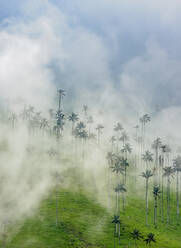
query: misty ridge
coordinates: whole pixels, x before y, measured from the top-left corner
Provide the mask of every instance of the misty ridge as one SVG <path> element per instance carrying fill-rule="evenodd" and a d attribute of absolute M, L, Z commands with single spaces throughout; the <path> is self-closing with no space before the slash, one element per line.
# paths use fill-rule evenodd
<path fill-rule="evenodd" d="M 180 93 L 181 89 L 180 78 L 181 59 L 179 39 L 180 33 L 177 28 L 180 18 L 181 3 L 177 0 L 172 4 L 166 0 L 148 2 L 144 0 L 142 4 L 137 0 L 118 1 L 113 4 L 111 0 L 89 1 L 77 0 L 73 3 L 53 0 L 21 1 L 17 4 L 12 0 L 13 8 L 9 9 L 4 3 L 4 13 L 0 17 L 0 225 L 0 241 L 4 247 L 11 247 L 11 241 L 29 219 L 34 218 L 40 209 L 51 209 L 50 219 L 48 214 L 38 216 L 36 221 L 55 233 L 68 233 L 76 237 L 67 239 L 73 240 L 69 247 L 144 247 L 148 245 L 159 247 L 159 242 L 167 243 L 166 238 L 158 235 L 162 232 L 178 238 L 180 222 L 181 173 L 181 108 Z M 104 233 L 105 237 L 98 241 L 86 240 L 81 231 L 77 234 L 68 218 L 66 210 L 70 207 L 70 218 L 78 201 L 76 197 L 81 199 L 77 222 L 81 229 L 81 220 L 87 218 L 85 210 L 89 210 L 88 203 L 92 207 L 91 214 L 96 213 L 98 221 L 85 228 L 85 233 Z M 27 238 L 29 247 L 36 247 L 36 241 Z M 103 215 L 98 216 L 94 202 L 102 209 Z M 62 206 L 67 199 L 67 206 Z M 71 227 L 67 228 L 68 223 Z"/>

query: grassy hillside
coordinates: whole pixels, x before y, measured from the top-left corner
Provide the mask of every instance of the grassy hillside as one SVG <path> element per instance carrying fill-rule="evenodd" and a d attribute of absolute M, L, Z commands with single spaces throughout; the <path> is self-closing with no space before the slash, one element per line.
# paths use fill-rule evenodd
<path fill-rule="evenodd" d="M 59 191 L 59 224 L 56 228 L 55 221 L 56 212 L 55 201 L 55 192 L 52 193 L 49 198 L 44 200 L 41 205 L 36 214 L 22 223 L 16 226 L 11 230 L 12 234 L 7 237 L 7 248 L 64 248 L 73 247 L 77 248 L 86 247 L 99 247 L 106 248 L 114 247 L 114 225 L 111 223 L 112 219 L 112 214 L 90 197 L 88 197 L 83 193 L 69 191 L 61 188 Z M 137 200 L 130 196 L 127 202 L 126 214 L 122 212 L 121 215 L 121 219 L 124 227 L 121 236 L 121 247 L 134 247 L 134 243 L 130 238 L 129 232 L 131 232 L 134 228 L 138 228 L 144 235 L 149 232 L 154 232 L 157 241 L 158 242 L 151 247 L 168 248 L 181 248 L 181 227 L 177 226 L 175 227 L 171 225 L 167 228 L 165 224 L 160 224 L 158 229 L 154 229 L 152 224 L 148 227 L 145 226 L 145 217 L 144 200 Z M 140 247 L 146 247 L 142 240 L 138 243 Z M 152 214 L 150 211 L 150 224 L 152 221 Z M 172 212 L 172 219 L 176 218 Z M 152 203 L 150 203 L 150 209 L 152 209 Z"/>

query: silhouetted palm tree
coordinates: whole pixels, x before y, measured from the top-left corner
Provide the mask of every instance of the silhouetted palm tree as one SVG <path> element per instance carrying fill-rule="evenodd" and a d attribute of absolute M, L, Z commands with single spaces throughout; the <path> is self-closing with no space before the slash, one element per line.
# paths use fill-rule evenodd
<path fill-rule="evenodd" d="M 130 233 L 132 239 L 134 240 L 135 244 L 135 248 L 137 247 L 137 242 L 138 240 L 143 239 L 143 235 L 141 233 L 138 229 L 134 229 L 133 232 Z"/>
<path fill-rule="evenodd" d="M 91 127 L 94 121 L 92 116 L 90 116 L 87 118 L 87 122 L 89 126 L 89 132 L 88 133 L 90 137 L 91 131 Z"/>
<path fill-rule="evenodd" d="M 73 112 L 72 111 L 71 115 L 68 116 L 68 119 L 71 123 L 72 121 L 72 137 L 74 133 L 74 129 L 75 123 L 79 120 L 78 115 Z"/>
<path fill-rule="evenodd" d="M 157 226 L 157 200 L 160 195 L 161 192 L 159 186 L 154 186 L 153 190 L 154 202 L 154 221 L 155 229 Z"/>
<path fill-rule="evenodd" d="M 88 106 L 87 105 L 83 105 L 83 110 L 85 117 L 86 119 L 87 117 Z"/>
<path fill-rule="evenodd" d="M 151 246 L 151 243 L 155 243 L 156 241 L 154 237 L 154 234 L 153 233 L 149 233 L 146 238 L 146 239 L 143 240 L 145 241 L 147 245 Z"/>
<path fill-rule="evenodd" d="M 146 169 L 148 169 L 148 164 L 150 164 L 153 160 L 153 154 L 151 152 L 147 151 L 146 150 L 145 154 L 142 154 L 142 158 L 144 162 L 145 160 L 146 165 Z"/>
<path fill-rule="evenodd" d="M 57 124 L 54 129 L 56 132 L 57 138 L 61 137 L 60 136 L 61 133 L 62 135 L 63 128 L 65 124 L 65 116 L 61 110 L 58 110 L 56 114 L 56 119 L 57 123 L 55 124 Z"/>
<path fill-rule="evenodd" d="M 118 122 L 114 127 L 114 129 L 113 129 L 116 133 L 116 138 L 117 136 L 116 140 L 117 142 L 116 147 L 117 155 L 118 153 L 119 148 L 118 150 L 119 142 L 119 135 L 120 133 L 123 129 L 122 125 Z"/>
<path fill-rule="evenodd" d="M 171 184 L 170 177 L 173 175 L 174 169 L 170 166 L 163 168 L 164 172 L 163 176 L 166 177 L 167 177 L 167 224 L 171 223 L 170 222 L 170 182 Z"/>
<path fill-rule="evenodd" d="M 104 128 L 104 126 L 100 124 L 98 126 L 97 124 L 97 128 L 96 126 L 98 140 L 98 145 L 100 145 L 100 136 L 102 132 L 102 131 Z"/>
<path fill-rule="evenodd" d="M 159 156 L 159 149 L 161 148 L 162 142 L 161 144 L 161 140 L 162 139 L 158 138 L 156 139 L 155 139 L 152 145 L 153 150 L 154 148 L 155 154 L 155 173 L 156 171 L 155 176 L 154 184 L 156 185 L 159 184 L 160 186 L 159 178 L 160 180 L 160 173 L 158 160 Z"/>
<path fill-rule="evenodd" d="M 177 208 L 177 224 L 179 220 L 179 185 L 180 187 L 179 183 L 180 185 L 179 178 L 179 174 L 181 171 L 181 156 L 177 156 L 173 161 L 173 166 L 174 170 L 176 173 L 176 192 Z"/>
<path fill-rule="evenodd" d="M 150 122 L 151 119 L 149 115 L 148 114 L 144 114 L 140 119 L 141 125 L 142 140 L 142 150 L 141 148 L 142 152 L 143 152 L 145 148 L 145 144 L 146 134 L 146 123 Z"/>
<path fill-rule="evenodd" d="M 129 143 L 125 143 L 125 144 L 121 150 L 122 153 L 124 153 L 126 158 L 127 158 L 129 152 L 130 154 L 132 151 L 131 145 Z"/>
<path fill-rule="evenodd" d="M 151 170 L 145 170 L 147 171 L 142 173 L 142 177 L 146 179 L 146 198 L 145 196 L 146 204 L 146 225 L 148 225 L 148 182 L 151 176 L 152 178 L 153 174 Z"/>
<path fill-rule="evenodd" d="M 62 100 L 63 102 L 63 98 L 65 95 L 65 90 L 61 89 L 58 90 L 59 97 L 58 104 L 58 108 L 59 112 L 61 110 L 63 110 L 63 105 Z"/>
<path fill-rule="evenodd" d="M 129 139 L 129 137 L 127 133 L 125 132 L 127 131 L 123 131 L 121 134 L 121 138 L 120 136 L 119 140 L 122 141 L 123 145 L 124 147 L 124 145 Z"/>
<path fill-rule="evenodd" d="M 124 172 L 124 181 L 123 182 L 126 186 L 126 182 L 127 180 L 126 181 L 127 177 L 127 169 L 129 166 L 129 164 L 127 158 L 121 157 L 120 160 L 121 167 L 123 168 Z"/>
<path fill-rule="evenodd" d="M 115 136 L 111 136 L 110 140 L 112 149 L 113 152 L 114 149 L 114 145 L 116 141 L 116 137 Z"/>
<path fill-rule="evenodd" d="M 117 226 L 118 224 L 119 228 L 119 234 L 120 232 L 120 219 L 118 215 L 114 215 L 112 222 L 115 226 L 114 231 L 114 248 L 116 247 L 116 241 L 115 243 L 116 239 L 117 229 L 118 229 Z M 120 237 L 120 234 L 119 235 Z"/>

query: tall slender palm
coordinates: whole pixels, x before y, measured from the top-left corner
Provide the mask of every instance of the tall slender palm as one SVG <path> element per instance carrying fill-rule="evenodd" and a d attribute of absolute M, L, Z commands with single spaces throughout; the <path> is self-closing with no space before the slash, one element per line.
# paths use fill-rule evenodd
<path fill-rule="evenodd" d="M 121 141 L 122 141 L 123 145 L 124 147 L 124 145 L 129 139 L 129 137 L 127 133 L 125 132 L 127 131 L 122 131 L 121 135 L 119 139 Z"/>
<path fill-rule="evenodd" d="M 162 193 L 161 202 L 161 218 L 163 223 L 164 219 L 164 176 L 163 178 L 164 173 L 164 169 L 163 169 L 165 165 L 165 156 L 167 148 L 167 145 L 163 144 L 162 144 L 160 148 L 161 150 L 160 163 L 159 161 L 160 167 L 160 168 L 161 173 L 159 174 L 162 174 L 161 179 L 161 189 Z"/>
<path fill-rule="evenodd" d="M 170 222 L 170 182 L 171 184 L 170 178 L 173 174 L 174 170 L 171 166 L 166 166 L 168 167 L 163 168 L 164 172 L 163 176 L 166 177 L 167 177 L 167 224 L 171 223 Z"/>
<path fill-rule="evenodd" d="M 126 191 L 126 188 L 124 184 L 119 184 L 115 187 L 114 191 L 115 191 L 117 195 L 116 194 L 117 208 L 117 213 L 119 213 L 120 209 L 120 194 L 122 194 L 122 200 L 123 212 L 125 209 L 125 202 L 124 195 Z"/>
<path fill-rule="evenodd" d="M 94 122 L 93 118 L 94 117 L 90 116 L 87 118 L 87 122 L 89 126 L 89 132 L 88 133 L 90 137 L 91 131 L 91 127 Z"/>
<path fill-rule="evenodd" d="M 143 140 L 142 145 L 142 152 L 143 152 L 145 148 L 146 134 L 146 123 L 150 122 L 151 119 L 149 115 L 148 114 L 144 114 L 140 119 L 141 125 L 142 139 Z"/>
<path fill-rule="evenodd" d="M 154 186 L 153 190 L 154 202 L 154 221 L 155 229 L 157 226 L 157 200 L 159 197 L 161 192 L 159 186 Z"/>
<path fill-rule="evenodd" d="M 148 169 L 148 165 L 153 161 L 153 154 L 151 152 L 147 151 L 143 154 L 142 155 L 143 162 L 144 160 L 146 164 L 146 169 Z"/>
<path fill-rule="evenodd" d="M 117 176 L 117 183 L 121 182 L 120 181 L 119 176 L 119 174 L 123 174 L 124 170 L 125 170 L 122 165 L 122 157 L 118 156 L 116 156 L 114 160 L 114 162 L 113 166 L 111 166 L 112 171 L 113 173 L 115 172 Z"/>
<path fill-rule="evenodd" d="M 59 89 L 58 92 L 59 97 L 58 102 L 58 108 L 59 112 L 61 110 L 63 110 L 63 98 L 65 95 L 65 90 L 61 89 Z"/>
<path fill-rule="evenodd" d="M 88 106 L 87 105 L 83 105 L 83 110 L 85 118 L 86 120 L 87 118 Z"/>
<path fill-rule="evenodd" d="M 177 208 L 177 224 L 179 220 L 179 185 L 180 187 L 179 183 L 180 185 L 179 178 L 179 174 L 181 171 L 181 156 L 177 156 L 173 161 L 173 166 L 174 170 L 176 173 L 176 192 Z"/>
<path fill-rule="evenodd" d="M 124 173 L 124 181 L 123 182 L 126 186 L 126 182 L 127 180 L 126 181 L 127 177 L 127 169 L 129 166 L 129 164 L 127 158 L 121 157 L 120 162 L 122 169 L 123 167 Z"/>
<path fill-rule="evenodd" d="M 114 148 L 116 140 L 117 140 L 115 136 L 111 136 L 110 140 L 111 144 L 112 152 L 114 149 Z"/>
<path fill-rule="evenodd" d="M 11 120 L 12 128 L 16 127 L 15 126 L 15 122 L 17 121 L 17 115 L 14 113 L 13 112 L 9 118 L 10 122 Z"/>
<path fill-rule="evenodd" d="M 151 246 L 151 243 L 155 243 L 156 241 L 153 233 L 150 233 L 146 235 L 148 236 L 143 240 L 147 243 L 145 244 Z"/>
<path fill-rule="evenodd" d="M 59 210 L 58 207 L 58 187 L 60 176 L 60 175 L 57 171 L 54 173 L 55 183 L 55 190 L 56 204 L 56 227 L 58 224 L 59 211 L 57 210 Z"/>
<path fill-rule="evenodd" d="M 137 241 L 141 239 L 143 239 L 143 235 L 141 233 L 138 229 L 134 229 L 133 232 L 130 232 L 131 238 L 134 240 L 135 244 L 135 248 L 139 246 L 137 246 Z"/>
<path fill-rule="evenodd" d="M 152 146 L 153 150 L 154 148 L 155 154 L 155 173 L 156 171 L 155 176 L 154 185 L 155 185 L 159 184 L 160 186 L 159 178 L 160 180 L 160 175 L 159 175 L 160 173 L 158 160 L 159 156 L 159 150 L 161 147 L 162 143 L 160 138 L 156 138 L 153 143 Z"/>
<path fill-rule="evenodd" d="M 145 197 L 146 205 L 146 225 L 148 225 L 148 184 L 149 180 L 153 175 L 152 171 L 150 170 L 146 170 L 146 171 L 142 173 L 142 177 L 146 179 L 146 193 Z"/>
<path fill-rule="evenodd" d="M 138 149 L 139 145 L 139 125 L 135 125 L 137 126 L 134 126 L 135 132 L 135 139 L 136 145 L 135 160 L 135 174 L 134 172 L 135 178 L 135 182 L 136 184 L 137 176 L 137 166 L 139 154 L 140 150 Z"/>
<path fill-rule="evenodd" d="M 113 165 L 116 158 L 115 154 L 112 152 L 107 152 L 107 154 L 106 158 L 108 162 L 107 173 L 107 185 L 108 201 L 108 208 L 110 207 L 111 193 L 111 186 L 110 188 L 111 184 L 111 172 L 110 170 Z"/>
<path fill-rule="evenodd" d="M 106 157 L 108 161 L 109 168 L 112 168 L 110 167 L 114 165 L 113 164 L 116 158 L 116 155 L 112 152 L 107 152 L 107 156 Z"/>
<path fill-rule="evenodd" d="M 100 124 L 98 124 L 96 128 L 97 132 L 98 141 L 98 145 L 100 145 L 100 136 L 102 133 L 103 128 L 104 130 L 104 126 Z"/>
<path fill-rule="evenodd" d="M 72 111 L 71 115 L 68 116 L 68 119 L 71 123 L 72 121 L 72 137 L 74 133 L 74 128 L 75 124 L 79 119 L 78 115 L 73 112 Z"/>
<path fill-rule="evenodd" d="M 116 138 L 117 136 L 116 141 L 117 141 L 116 144 L 116 149 L 118 155 L 118 151 L 119 147 L 118 149 L 119 143 L 119 135 L 120 133 L 123 129 L 122 125 L 118 122 L 114 127 L 114 129 L 113 129 L 116 133 Z"/>
<path fill-rule="evenodd" d="M 57 124 L 56 122 L 57 126 L 56 124 L 55 129 L 57 136 L 58 139 L 60 136 L 61 133 L 62 135 L 63 128 L 65 124 L 65 116 L 63 112 L 61 111 L 63 110 L 58 110 L 56 113 L 56 120 Z"/>
<path fill-rule="evenodd" d="M 119 226 L 119 237 L 120 235 L 120 217 L 118 215 L 114 215 L 112 222 L 114 225 L 115 226 L 114 231 L 114 248 L 116 247 L 116 235 L 118 230 L 117 226 Z"/>
<path fill-rule="evenodd" d="M 131 145 L 129 143 L 125 143 L 122 149 L 121 150 L 122 153 L 125 154 L 125 158 L 129 157 L 128 156 L 128 153 L 129 155 L 132 151 Z"/>
<path fill-rule="evenodd" d="M 48 129 L 49 127 L 49 123 L 47 119 L 46 118 L 42 118 L 40 122 L 40 129 L 42 129 L 44 131 Z"/>

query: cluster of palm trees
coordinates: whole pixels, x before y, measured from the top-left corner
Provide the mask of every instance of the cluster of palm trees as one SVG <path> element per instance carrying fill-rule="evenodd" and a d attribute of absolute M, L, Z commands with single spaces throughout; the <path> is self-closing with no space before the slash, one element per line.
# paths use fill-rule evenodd
<path fill-rule="evenodd" d="M 151 245 L 151 244 L 156 242 L 155 238 L 153 233 L 148 233 L 144 239 L 144 237 L 142 233 L 137 229 L 134 229 L 132 233 L 131 231 L 130 234 L 131 237 L 134 241 L 135 248 L 139 246 L 137 246 L 137 241 L 142 240 L 146 243 L 146 245 L 152 246 Z"/>
<path fill-rule="evenodd" d="M 113 223 L 115 224 L 114 237 L 116 246 L 116 236 L 120 242 L 121 223 L 120 220 L 120 211 L 126 213 L 127 197 L 132 181 L 132 174 L 136 180 L 140 175 L 145 181 L 144 193 L 145 197 L 145 209 L 146 225 L 149 225 L 149 200 L 150 192 L 152 192 L 152 200 L 154 203 L 154 215 L 153 222 L 156 229 L 159 220 L 170 223 L 171 195 L 171 184 L 175 182 L 176 194 L 176 209 L 177 223 L 179 223 L 180 209 L 180 199 L 181 155 L 171 159 L 171 150 L 169 145 L 162 142 L 160 138 L 156 138 L 151 145 L 147 135 L 148 130 L 147 126 L 151 122 L 151 118 L 147 113 L 139 118 L 139 125 L 133 126 L 136 132 L 133 140 L 119 121 L 112 129 L 113 135 L 107 139 L 106 149 L 108 165 L 106 168 L 107 173 L 108 201 L 108 208 L 114 208 L 114 216 Z M 69 145 L 74 156 L 84 161 L 90 149 L 90 144 L 95 144 L 97 148 L 104 152 L 102 148 L 103 142 L 103 132 L 105 127 L 98 122 L 95 126 L 94 119 L 88 106 L 84 105 L 82 109 L 82 115 L 74 112 L 68 114 L 64 112 L 63 101 L 67 93 L 61 88 L 58 92 L 58 105 L 57 110 L 51 109 L 49 111 L 47 117 L 42 116 L 41 112 L 36 110 L 33 106 L 25 106 L 22 112 L 18 115 L 14 113 L 10 114 L 8 120 L 14 130 L 20 121 L 27 125 L 30 135 L 35 135 L 39 132 L 44 135 L 53 137 L 57 142 L 57 147 L 49 149 L 48 153 L 51 159 L 58 153 L 60 143 L 63 141 L 66 128 L 68 131 L 71 142 Z M 135 241 L 143 238 L 139 231 L 135 229 L 131 235 Z M 155 240 L 153 234 L 149 234 L 145 241 L 148 245 Z M 56 206 L 58 206 L 58 198 L 56 190 Z M 166 197 L 166 220 L 165 218 L 165 195 Z M 56 223 L 58 223 L 58 218 L 56 214 Z M 55 179 L 59 178 L 56 173 Z M 149 150 L 153 149 L 153 153 Z"/>

